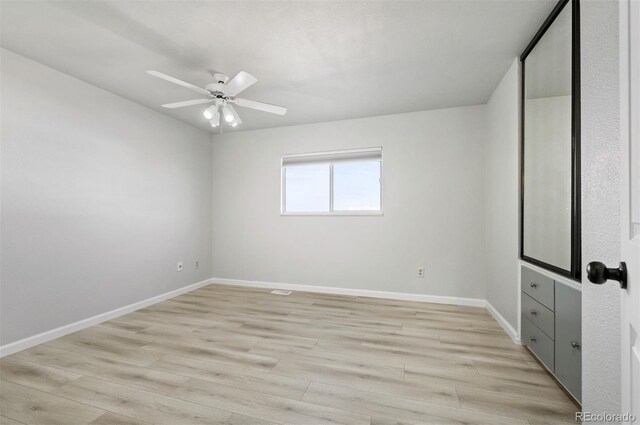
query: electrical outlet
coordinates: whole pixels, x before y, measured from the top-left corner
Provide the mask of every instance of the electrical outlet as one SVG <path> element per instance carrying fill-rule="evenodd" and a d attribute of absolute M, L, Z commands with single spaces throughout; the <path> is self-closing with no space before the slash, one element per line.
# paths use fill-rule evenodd
<path fill-rule="evenodd" d="M 195 269 L 199 269 L 199 262 L 197 259 L 195 262 Z"/>
<path fill-rule="evenodd" d="M 417 270 L 416 276 L 419 278 L 424 278 L 425 272 L 425 271 L 424 267 L 418 267 Z"/>
<path fill-rule="evenodd" d="M 181 261 L 177 263 L 177 271 L 179 272 L 183 270 L 183 261 Z"/>

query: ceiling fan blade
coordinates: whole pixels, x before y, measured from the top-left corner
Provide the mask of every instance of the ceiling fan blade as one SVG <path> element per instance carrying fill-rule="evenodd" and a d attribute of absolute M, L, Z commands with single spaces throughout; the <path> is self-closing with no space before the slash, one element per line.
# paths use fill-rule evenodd
<path fill-rule="evenodd" d="M 241 99 L 241 98 L 234 101 L 238 106 L 253 109 L 280 115 L 285 115 L 287 111 L 286 107 L 264 103 L 246 99 Z"/>
<path fill-rule="evenodd" d="M 204 89 L 170 76 L 153 70 L 150 70 L 146 72 L 151 75 L 181 86 L 192 90 L 205 95 L 210 95 L 210 92 Z"/>
<path fill-rule="evenodd" d="M 161 105 L 162 107 L 170 109 L 178 108 L 195 105 L 213 102 L 215 100 L 209 99 L 199 99 L 195 100 L 191 100 L 172 103 L 166 104 Z"/>
<path fill-rule="evenodd" d="M 224 93 L 231 96 L 235 96 L 257 82 L 257 78 L 250 74 L 244 71 L 240 71 L 232 80 L 225 84 L 224 89 Z"/>

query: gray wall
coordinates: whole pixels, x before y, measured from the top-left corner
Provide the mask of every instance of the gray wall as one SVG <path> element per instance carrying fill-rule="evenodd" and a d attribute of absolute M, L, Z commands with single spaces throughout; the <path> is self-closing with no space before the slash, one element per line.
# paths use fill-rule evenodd
<path fill-rule="evenodd" d="M 8 51 L 2 49 L 1 210 L 1 344 L 5 344 L 207 279 L 211 276 L 211 233 L 212 151 L 210 135 Z M 186 269 L 178 274 L 175 263 L 184 259 Z M 193 266 L 196 258 L 201 262 L 198 271 Z"/>
<path fill-rule="evenodd" d="M 485 206 L 484 185 L 485 105 L 280 128 L 232 133 L 214 137 L 214 192 L 213 277 L 449 296 L 485 298 L 484 264 Z M 283 154 L 311 152 L 382 145 L 384 158 L 384 216 L 280 216 L 280 159 Z M 426 278 L 417 278 L 415 269 L 420 266 L 426 267 Z"/>
<path fill-rule="evenodd" d="M 616 265 L 620 261 L 619 172 L 619 115 L 618 2 L 598 1 L 583 1 L 581 5 L 581 30 L 582 174 L 582 262 L 584 267 L 590 261 L 602 261 L 611 266 Z M 582 308 L 583 314 L 582 332 L 583 344 L 583 411 L 618 413 L 620 409 L 620 296 L 620 288 L 613 283 L 593 285 L 583 276 Z"/>
<path fill-rule="evenodd" d="M 485 257 L 486 261 L 487 299 L 517 332 L 518 328 L 519 272 L 519 173 L 519 110 L 520 88 L 519 61 L 516 59 L 495 90 L 487 105 L 487 142 L 485 155 L 486 169 L 486 179 L 485 183 L 486 201 L 485 223 L 486 229 Z"/>

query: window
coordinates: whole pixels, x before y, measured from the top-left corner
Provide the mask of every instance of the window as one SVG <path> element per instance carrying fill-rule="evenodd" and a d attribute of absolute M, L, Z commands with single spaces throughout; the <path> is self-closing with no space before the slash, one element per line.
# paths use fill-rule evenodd
<path fill-rule="evenodd" d="M 291 166 L 286 168 L 285 175 L 285 185 L 287 192 L 285 207 L 285 211 L 290 212 L 330 212 L 330 166 L 327 164 L 310 164 L 303 166 Z"/>
<path fill-rule="evenodd" d="M 344 151 L 282 156 L 282 214 L 380 214 L 382 210 L 382 148 L 377 148 Z"/>

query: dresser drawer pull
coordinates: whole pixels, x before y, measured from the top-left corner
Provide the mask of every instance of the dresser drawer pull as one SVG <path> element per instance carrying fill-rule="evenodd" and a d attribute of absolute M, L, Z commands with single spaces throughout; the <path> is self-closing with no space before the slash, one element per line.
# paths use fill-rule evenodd
<path fill-rule="evenodd" d="M 530 312 L 530 314 L 534 316 L 538 314 L 539 313 L 535 310 L 533 308 Z"/>
<path fill-rule="evenodd" d="M 535 289 L 537 286 L 537 284 L 533 282 L 531 282 L 530 285 L 530 287 Z"/>
<path fill-rule="evenodd" d="M 535 337 L 533 336 L 531 338 L 530 336 L 530 340 L 533 342 L 536 342 L 537 341 Z"/>
<path fill-rule="evenodd" d="M 571 341 L 571 347 L 575 349 L 579 349 L 580 348 L 580 344 L 579 343 L 575 341 Z"/>

